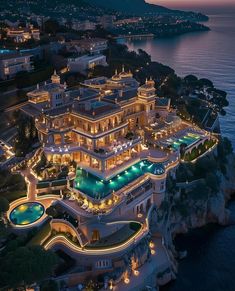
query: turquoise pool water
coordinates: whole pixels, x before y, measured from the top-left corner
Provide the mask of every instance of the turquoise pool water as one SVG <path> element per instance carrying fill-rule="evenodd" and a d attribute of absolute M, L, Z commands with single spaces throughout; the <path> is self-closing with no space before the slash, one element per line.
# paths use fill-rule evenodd
<path fill-rule="evenodd" d="M 128 184 L 136 179 L 146 173 L 151 173 L 155 175 L 162 175 L 165 171 L 164 165 L 160 163 L 153 163 L 146 160 L 145 161 L 141 161 L 130 167 L 125 170 L 108 181 L 104 181 L 97 177 L 89 173 L 82 169 L 78 169 L 76 177 L 74 181 L 74 185 L 75 189 L 79 190 L 85 194 L 97 199 L 101 199 L 107 196 L 114 191 L 117 191 Z"/>
<path fill-rule="evenodd" d="M 181 144 L 183 144 L 183 143 L 187 145 L 188 146 L 192 145 L 194 143 L 200 139 L 200 136 L 196 134 L 190 133 L 189 133 L 181 138 L 177 139 L 177 140 L 172 142 L 171 141 L 172 140 L 168 140 L 166 141 L 171 142 L 171 145 L 172 148 L 176 150 L 178 150 Z"/>
<path fill-rule="evenodd" d="M 13 50 L 5 49 L 0 49 L 0 54 L 6 54 L 14 52 Z"/>
<path fill-rule="evenodd" d="M 13 209 L 10 214 L 10 219 L 13 224 L 18 225 L 28 225 L 40 219 L 44 213 L 45 211 L 44 207 L 42 204 L 35 202 L 28 202 L 20 205 Z"/>

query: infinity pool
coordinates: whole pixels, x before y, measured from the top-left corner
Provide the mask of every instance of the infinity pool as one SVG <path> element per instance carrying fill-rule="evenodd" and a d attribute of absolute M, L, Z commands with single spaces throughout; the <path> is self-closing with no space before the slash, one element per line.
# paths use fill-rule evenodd
<path fill-rule="evenodd" d="M 145 161 L 141 161 L 130 167 L 125 170 L 108 181 L 104 181 L 82 169 L 78 169 L 76 177 L 74 183 L 74 187 L 84 193 L 92 197 L 97 199 L 101 199 L 107 196 L 114 191 L 117 191 L 128 184 L 136 179 L 146 173 L 151 173 L 155 175 L 162 175 L 165 171 L 164 165 L 160 163 L 153 163 L 146 160 Z"/>
<path fill-rule="evenodd" d="M 194 143 L 200 139 L 200 136 L 196 134 L 190 133 L 188 133 L 188 134 L 174 141 L 174 140 L 169 139 L 166 141 L 170 143 L 172 148 L 176 150 L 178 150 L 179 149 L 181 144 L 186 144 L 188 146 L 192 145 Z"/>
<path fill-rule="evenodd" d="M 45 211 L 44 207 L 42 204 L 35 202 L 29 202 L 22 204 L 13 209 L 10 214 L 10 219 L 13 224 L 18 225 L 28 225 L 33 223 L 41 218 Z"/>

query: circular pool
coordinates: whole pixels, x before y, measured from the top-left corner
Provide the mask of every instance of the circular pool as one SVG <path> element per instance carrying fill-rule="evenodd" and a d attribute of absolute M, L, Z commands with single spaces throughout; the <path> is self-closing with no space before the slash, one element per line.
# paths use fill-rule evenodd
<path fill-rule="evenodd" d="M 35 222 L 40 219 L 43 215 L 45 211 L 44 206 L 41 204 L 37 202 L 28 202 L 21 204 L 16 207 L 12 210 L 10 214 L 10 218 L 11 222 L 15 225 L 22 225 L 22 226 L 31 224 Z"/>

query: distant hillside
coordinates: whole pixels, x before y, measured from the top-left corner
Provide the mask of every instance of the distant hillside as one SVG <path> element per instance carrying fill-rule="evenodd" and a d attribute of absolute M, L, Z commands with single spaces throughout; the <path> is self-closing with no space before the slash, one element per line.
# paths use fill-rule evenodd
<path fill-rule="evenodd" d="M 171 10 L 162 6 L 150 4 L 147 3 L 143 0 L 86 0 L 86 1 L 96 5 L 101 6 L 123 12 L 130 13 L 140 13 L 159 12 L 168 12 Z"/>
<path fill-rule="evenodd" d="M 161 14 L 180 15 L 184 17 L 185 19 L 198 20 L 208 20 L 208 17 L 202 14 L 198 13 L 181 11 L 179 10 L 172 10 L 162 6 L 153 4 L 146 3 L 145 0 L 84 0 L 90 3 L 99 6 L 119 11 L 128 14 L 134 14 L 141 15 L 149 13 L 154 14 Z"/>

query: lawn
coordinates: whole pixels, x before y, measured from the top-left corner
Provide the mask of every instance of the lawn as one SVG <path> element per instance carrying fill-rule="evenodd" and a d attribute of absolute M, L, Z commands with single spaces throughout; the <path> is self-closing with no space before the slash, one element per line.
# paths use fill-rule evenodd
<path fill-rule="evenodd" d="M 186 153 L 184 157 L 184 160 L 188 162 L 192 161 L 204 154 L 206 152 L 216 144 L 216 141 L 214 140 L 208 140 L 204 142 L 204 144 L 199 145 L 199 147 L 198 148 L 194 148 L 191 152 L 192 153 Z"/>
<path fill-rule="evenodd" d="M 40 227 L 39 227 L 38 231 L 35 235 L 28 243 L 29 246 L 36 245 L 41 245 L 41 241 L 45 239 L 50 233 L 51 232 L 50 219 L 49 219 Z"/>

